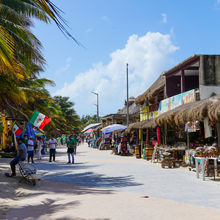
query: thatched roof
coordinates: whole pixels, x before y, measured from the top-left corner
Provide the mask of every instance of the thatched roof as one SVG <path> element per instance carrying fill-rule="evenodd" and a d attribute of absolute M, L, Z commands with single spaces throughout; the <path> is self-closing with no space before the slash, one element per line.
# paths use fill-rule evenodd
<path fill-rule="evenodd" d="M 135 122 L 137 123 L 133 123 L 129 124 L 129 126 L 125 131 L 126 133 L 130 133 L 131 130 L 136 129 L 142 128 L 141 127 L 141 122 Z"/>
<path fill-rule="evenodd" d="M 158 116 L 155 120 L 156 124 L 160 126 L 161 125 L 165 123 L 172 124 L 180 125 L 184 125 L 187 121 L 192 120 L 196 120 L 203 121 L 205 117 L 209 117 L 211 121 L 220 121 L 220 95 L 217 95 L 206 99 L 192 103 L 186 104 L 178 107 L 172 110 L 162 114 Z"/>
<path fill-rule="evenodd" d="M 146 128 L 155 128 L 157 126 L 154 120 L 155 119 L 151 119 L 149 120 L 145 120 L 143 121 L 130 124 L 128 128 L 127 127 L 126 131 L 128 134 L 131 130 L 135 129 L 138 129 L 143 128 L 141 129 Z"/>
<path fill-rule="evenodd" d="M 165 78 L 163 74 L 161 74 L 159 78 L 150 86 L 150 88 L 141 95 L 136 98 L 135 101 L 136 104 L 142 105 L 147 101 L 149 101 L 153 99 L 157 92 L 158 93 L 160 90 L 164 89 L 165 85 Z"/>
<path fill-rule="evenodd" d="M 129 105 L 129 115 L 130 115 L 138 114 L 139 116 L 140 110 L 140 106 L 137 106 L 134 101 Z M 122 107 L 124 108 L 118 110 L 117 114 L 119 114 L 126 115 L 127 113 L 127 106 Z"/>
<path fill-rule="evenodd" d="M 142 121 L 142 125 L 141 123 L 142 128 L 155 128 L 157 126 L 154 119 L 148 119 L 150 120 L 146 120 Z"/>
<path fill-rule="evenodd" d="M 196 120 L 203 121 L 205 117 L 209 117 L 211 121 L 220 121 L 220 95 L 215 95 L 215 96 L 199 101 L 192 103 L 186 104 L 164 113 L 160 115 L 156 118 L 155 119 L 145 120 L 141 122 L 134 123 L 129 125 L 128 129 L 125 131 L 129 132 L 133 129 L 146 128 L 155 128 L 156 126 L 160 126 L 166 123 L 170 124 L 171 125 L 175 125 L 180 126 L 191 120 Z"/>
<path fill-rule="evenodd" d="M 198 55 L 196 54 L 186 59 L 180 63 L 173 67 L 167 71 L 164 72 L 164 75 L 170 75 L 179 71 L 187 66 L 191 65 L 198 61 L 201 55 Z"/>

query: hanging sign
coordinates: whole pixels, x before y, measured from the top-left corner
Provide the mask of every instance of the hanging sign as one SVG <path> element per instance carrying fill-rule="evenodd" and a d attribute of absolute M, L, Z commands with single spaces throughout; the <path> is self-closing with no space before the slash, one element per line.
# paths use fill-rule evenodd
<path fill-rule="evenodd" d="M 143 121 L 148 119 L 148 117 L 149 107 L 147 106 L 145 107 L 140 108 L 140 121 Z"/>
<path fill-rule="evenodd" d="M 195 89 L 188 91 L 171 97 L 166 99 L 162 100 L 159 105 L 158 114 L 159 115 L 166 112 L 176 108 L 177 107 L 186 104 L 191 103 L 196 101 Z"/>
<path fill-rule="evenodd" d="M 158 114 L 158 111 L 150 111 L 149 113 L 149 108 L 148 106 L 146 107 L 140 108 L 140 121 L 142 121 L 150 119 L 156 118 Z"/>

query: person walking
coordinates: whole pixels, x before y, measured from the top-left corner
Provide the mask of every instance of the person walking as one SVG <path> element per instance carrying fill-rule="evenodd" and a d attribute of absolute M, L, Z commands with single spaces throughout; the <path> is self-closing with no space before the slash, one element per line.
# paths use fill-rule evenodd
<path fill-rule="evenodd" d="M 71 159 L 72 157 L 72 164 L 74 164 L 74 141 L 72 137 L 71 135 L 67 141 L 67 148 L 68 160 L 68 164 L 70 164 L 71 163 Z"/>
<path fill-rule="evenodd" d="M 37 141 L 37 159 L 40 160 L 42 159 L 42 155 L 41 152 L 43 143 L 40 136 L 39 138 L 38 136 Z"/>
<path fill-rule="evenodd" d="M 77 146 L 78 142 L 78 139 L 76 135 L 74 135 L 73 139 L 74 153 L 76 155 Z"/>
<path fill-rule="evenodd" d="M 34 143 L 33 138 L 31 135 L 30 137 L 27 144 L 29 146 L 27 146 L 28 160 L 28 164 L 30 162 L 30 158 L 33 164 L 34 163 L 34 159 L 33 161 L 34 155 Z"/>
<path fill-rule="evenodd" d="M 49 162 L 52 162 L 52 157 L 54 162 L 55 162 L 55 158 L 56 150 L 57 141 L 54 137 L 54 135 L 51 135 L 51 137 L 49 141 L 48 142 L 49 147 L 50 151 Z"/>

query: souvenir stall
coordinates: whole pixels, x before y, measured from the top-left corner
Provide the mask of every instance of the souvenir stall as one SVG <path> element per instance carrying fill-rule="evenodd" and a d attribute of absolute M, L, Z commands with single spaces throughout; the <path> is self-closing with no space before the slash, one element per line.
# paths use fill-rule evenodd
<path fill-rule="evenodd" d="M 141 141 L 142 137 L 141 128 L 141 122 L 135 122 L 137 123 L 133 123 L 129 125 L 129 127 L 125 130 L 125 134 L 129 135 L 130 137 L 135 136 L 135 141 L 129 143 L 131 148 L 137 159 L 140 159 L 141 157 Z"/>
<path fill-rule="evenodd" d="M 102 141 L 100 145 L 100 150 L 109 150 L 115 148 L 115 145 L 117 145 L 117 141 L 119 140 L 116 140 L 118 136 L 119 135 L 118 132 L 123 131 L 127 128 L 126 126 L 119 124 L 113 124 L 103 128 L 102 131 Z M 120 138 L 121 136 L 121 135 L 119 136 Z"/>
<path fill-rule="evenodd" d="M 181 128 L 176 127 L 169 124 L 164 124 L 166 125 L 161 125 L 159 129 L 159 127 L 157 127 L 157 136 L 160 137 L 157 145 L 154 150 L 152 158 L 152 162 L 161 162 L 161 165 L 163 168 L 168 167 L 170 168 L 175 167 L 181 167 L 179 166 L 183 164 L 185 154 L 186 144 L 186 136 Z"/>
<path fill-rule="evenodd" d="M 94 144 L 94 148 L 99 148 L 99 146 L 102 140 L 102 135 L 101 128 L 102 130 L 102 125 L 97 126 L 94 130 L 94 142 L 95 140 Z"/>
<path fill-rule="evenodd" d="M 153 120 L 154 119 L 149 119 L 151 120 L 147 120 L 143 121 L 142 127 L 143 129 L 143 133 L 145 133 L 143 140 L 145 144 L 144 145 L 143 151 L 142 158 L 148 160 L 152 160 L 152 158 L 154 150 L 155 147 L 160 145 L 161 143 L 161 132 L 159 127 L 156 127 L 156 125 Z"/>
<path fill-rule="evenodd" d="M 190 171 L 196 167 L 196 159 L 199 154 L 198 163 L 199 165 L 202 158 L 206 158 L 203 168 L 204 172 L 206 172 L 206 175 L 211 175 L 216 174 L 217 170 L 219 170 L 220 166 L 217 159 L 218 158 L 219 144 L 219 116 L 218 111 L 220 104 L 220 96 L 215 96 L 208 99 L 187 104 L 179 107 L 174 110 L 168 112 L 161 115 L 156 119 L 156 123 L 161 125 L 165 124 L 166 143 L 165 147 L 169 146 L 164 156 L 167 157 L 168 153 L 171 158 L 172 154 L 169 150 L 170 147 L 173 151 L 177 145 L 178 150 L 182 149 L 185 154 L 184 160 L 182 165 L 189 166 Z M 217 162 L 214 166 L 214 160 L 208 158 L 216 158 Z"/>

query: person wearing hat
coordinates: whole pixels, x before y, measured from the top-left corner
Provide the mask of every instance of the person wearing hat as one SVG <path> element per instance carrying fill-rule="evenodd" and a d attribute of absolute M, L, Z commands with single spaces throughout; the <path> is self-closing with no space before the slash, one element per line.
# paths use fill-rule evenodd
<path fill-rule="evenodd" d="M 27 147 L 28 159 L 28 163 L 30 162 L 30 158 L 33 164 L 34 163 L 33 159 L 34 155 L 34 145 L 33 136 L 30 136 L 30 137 L 27 144 L 28 146 Z"/>

